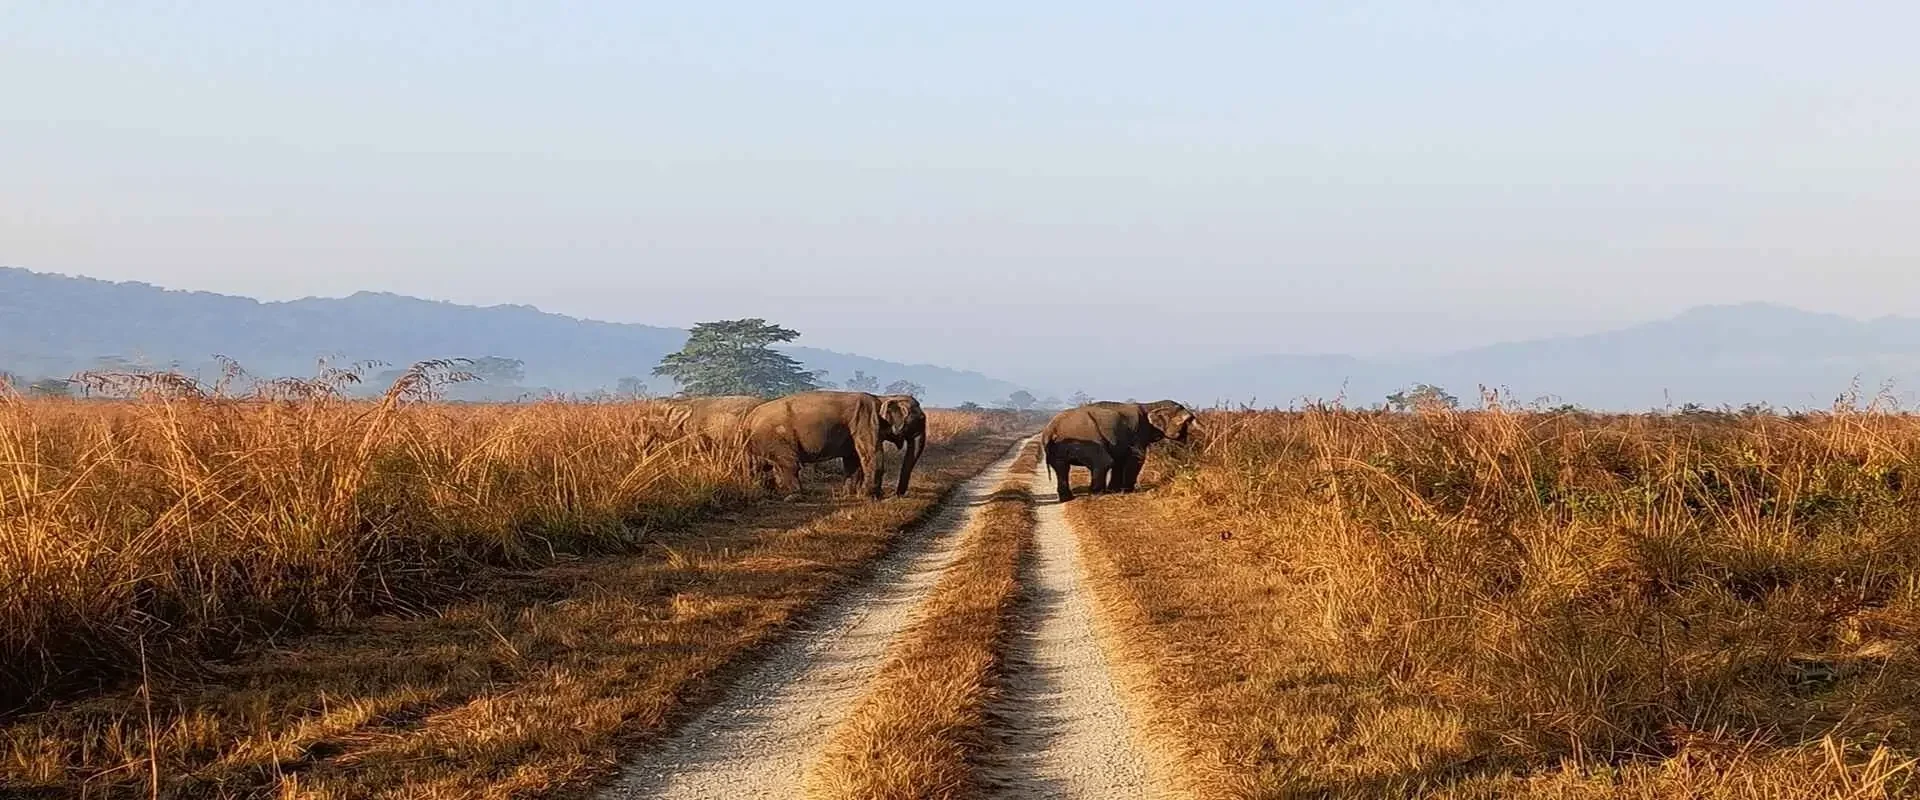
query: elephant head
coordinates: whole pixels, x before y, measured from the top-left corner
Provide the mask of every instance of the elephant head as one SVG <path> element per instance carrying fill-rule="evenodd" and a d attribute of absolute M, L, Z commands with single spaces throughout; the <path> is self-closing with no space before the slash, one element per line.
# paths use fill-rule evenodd
<path fill-rule="evenodd" d="M 926 416 L 918 400 L 910 395 L 886 395 L 879 397 L 879 420 L 882 440 L 892 442 L 902 448 L 902 461 L 896 494 L 904 496 L 908 489 L 912 472 L 926 445 Z"/>
<path fill-rule="evenodd" d="M 1147 405 L 1147 415 L 1149 424 L 1160 432 L 1163 438 L 1181 442 L 1187 441 L 1190 431 L 1196 420 L 1195 415 L 1180 403 L 1169 400 L 1162 400 Z"/>

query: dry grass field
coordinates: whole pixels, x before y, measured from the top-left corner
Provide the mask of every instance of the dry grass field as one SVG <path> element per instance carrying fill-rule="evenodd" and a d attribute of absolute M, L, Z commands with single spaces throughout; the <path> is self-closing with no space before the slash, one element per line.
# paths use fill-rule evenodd
<path fill-rule="evenodd" d="M 1154 739 L 1176 749 L 1184 776 L 1202 797 L 1550 797 L 1853 798 L 1914 796 L 1920 697 L 1920 493 L 1920 418 L 1880 414 L 1611 416 L 1494 411 L 1398 415 L 1341 411 L 1210 413 L 1194 447 L 1156 454 L 1141 495 L 1100 497 L 1070 506 L 1101 607 L 1124 633 L 1124 660 L 1147 672 Z"/>
<path fill-rule="evenodd" d="M 798 503 L 763 503 L 731 450 L 664 435 L 665 409 L 645 403 L 470 406 L 405 402 L 398 393 L 384 401 L 186 399 L 116 402 L 0 399 L 0 678 L 7 715 L 0 718 L 0 794 L 201 797 L 519 796 L 578 788 L 612 768 L 618 751 L 660 731 L 684 705 L 699 702 L 727 664 L 847 578 L 952 488 L 1006 450 L 1011 422 L 983 414 L 930 413 L 930 453 L 911 497 L 879 503 L 857 502 L 818 478 Z"/>
<path fill-rule="evenodd" d="M 1467 412 L 1211 412 L 1191 445 L 1157 448 L 1139 495 L 1089 497 L 1066 505 L 1106 644 L 1145 754 L 1197 797 L 1875 798 L 1919 795 L 1920 645 L 1920 418 L 1877 413 L 1601 415 L 1491 409 Z M 745 658 L 862 575 L 947 494 L 1000 459 L 1035 419 L 934 411 L 928 456 L 910 497 L 875 503 L 854 498 L 823 473 L 797 501 L 770 502 L 750 483 L 734 448 L 671 436 L 669 411 L 648 403 L 488 406 L 415 402 L 399 392 L 383 401 L 182 399 L 108 402 L 6 399 L 0 411 L 0 796 L 231 798 L 565 797 L 582 795 L 731 687 Z M 1031 448 L 973 515 L 957 553 L 855 701 L 835 710 L 835 736 L 807 761 L 812 797 L 968 797 L 995 791 L 981 770 L 1035 739 L 995 736 L 1009 655 L 1014 612 L 1032 589 L 1035 540 L 1072 548 L 1056 510 L 1034 495 Z"/>

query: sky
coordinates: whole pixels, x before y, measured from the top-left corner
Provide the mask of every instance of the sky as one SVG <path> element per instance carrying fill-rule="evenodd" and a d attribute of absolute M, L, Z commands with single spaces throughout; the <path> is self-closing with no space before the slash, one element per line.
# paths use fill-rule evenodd
<path fill-rule="evenodd" d="M 893 359 L 978 369 L 1020 380 L 1064 370 L 1107 371 L 1259 353 L 1415 353 L 1645 321 L 1701 304 L 1768 301 L 1859 316 L 1920 313 L 1920 97 L 1920 5 L 1908 2 L 1465 2 L 1031 3 L 765 2 L 126 2 L 18 0 L 0 7 L 0 265 L 281 299 L 381 290 L 474 304 L 525 303 L 580 317 L 666 325 L 757 315 L 803 331 L 803 343 Z"/>

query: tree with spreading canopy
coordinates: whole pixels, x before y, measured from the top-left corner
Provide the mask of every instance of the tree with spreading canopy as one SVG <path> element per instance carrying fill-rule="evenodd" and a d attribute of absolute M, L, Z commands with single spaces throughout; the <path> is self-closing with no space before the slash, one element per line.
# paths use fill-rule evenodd
<path fill-rule="evenodd" d="M 848 391 L 856 391 L 879 394 L 881 384 L 877 377 L 868 375 L 862 370 L 856 370 L 843 384 Z"/>
<path fill-rule="evenodd" d="M 1006 400 L 1001 401 L 1001 406 L 1019 411 L 1026 411 L 1034 408 L 1039 401 L 1031 393 L 1023 389 L 1012 392 Z"/>
<path fill-rule="evenodd" d="M 903 379 L 894 381 L 885 387 L 884 393 L 891 395 L 906 395 L 919 396 L 925 392 L 925 386 Z"/>
<path fill-rule="evenodd" d="M 1458 407 L 1458 398 L 1448 393 L 1440 387 L 1424 383 L 1420 383 L 1387 396 L 1387 402 L 1390 408 L 1396 411 L 1410 411 L 1426 409 L 1452 409 Z"/>
<path fill-rule="evenodd" d="M 794 341 L 800 334 L 796 331 L 771 324 L 759 317 L 696 324 L 686 344 L 680 351 L 667 355 L 653 371 L 654 375 L 673 378 L 690 396 L 755 395 L 769 398 L 817 388 L 820 374 L 805 370 L 800 362 L 774 349 L 773 344 Z"/>
<path fill-rule="evenodd" d="M 503 385 L 517 385 L 526 378 L 523 360 L 494 356 L 488 356 L 472 360 L 465 370 L 482 382 Z"/>

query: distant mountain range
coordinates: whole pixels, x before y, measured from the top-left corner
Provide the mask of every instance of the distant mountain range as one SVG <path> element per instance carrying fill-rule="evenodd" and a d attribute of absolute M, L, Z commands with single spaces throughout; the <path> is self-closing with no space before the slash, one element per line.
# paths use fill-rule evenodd
<path fill-rule="evenodd" d="M 663 356 L 682 347 L 688 334 L 682 329 L 582 320 L 522 306 L 473 307 L 381 293 L 275 302 L 203 292 L 168 290 L 138 282 L 112 282 L 0 267 L 0 369 L 26 377 L 65 376 L 101 366 L 103 358 L 117 358 L 148 366 L 178 365 L 185 371 L 217 376 L 215 353 L 233 359 L 255 376 L 313 376 L 321 356 L 340 364 L 371 359 L 402 367 L 424 359 L 500 357 L 524 361 L 525 376 L 519 386 L 488 387 L 489 395 L 507 398 L 546 391 L 577 393 L 615 389 L 623 377 L 639 378 L 656 393 L 671 393 L 671 382 L 649 374 Z M 884 383 L 903 379 L 924 386 L 923 400 L 931 404 L 990 403 L 1022 387 L 977 373 L 919 364 L 906 364 L 805 347 L 786 349 L 810 369 L 825 370 L 829 381 L 843 381 L 860 370 Z"/>
<path fill-rule="evenodd" d="M 1890 380 L 1896 396 L 1911 406 L 1920 382 L 1920 320 L 1890 317 L 1867 321 L 1758 303 L 1698 307 L 1672 318 L 1601 333 L 1504 343 L 1427 357 L 1366 359 L 1346 356 L 1267 356 L 1166 372 L 1140 396 L 1174 396 L 1205 404 L 1217 402 L 1286 406 L 1304 399 L 1344 398 L 1349 405 L 1376 405 L 1392 392 L 1418 381 L 1444 387 L 1468 405 L 1477 403 L 1479 385 L 1504 390 L 1522 403 L 1542 399 L 1607 410 L 1646 410 L 1695 403 L 1711 407 L 1762 403 L 1781 408 L 1826 408 L 1858 379 L 1864 395 L 1871 396 Z"/>
<path fill-rule="evenodd" d="M 1349 405 L 1368 406 L 1415 382 L 1438 384 L 1472 405 L 1479 385 L 1504 389 L 1521 402 L 1545 398 L 1595 409 L 1642 410 L 1694 403 L 1710 406 L 1762 403 L 1791 408 L 1827 407 L 1857 379 L 1868 395 L 1888 380 L 1909 404 L 1920 385 L 1920 319 L 1890 317 L 1868 321 L 1765 304 L 1698 307 L 1672 318 L 1590 335 L 1534 339 L 1415 358 L 1365 358 L 1342 355 L 1271 355 L 1226 361 L 1134 366 L 1123 382 L 1083 387 L 1109 397 L 1176 398 L 1197 404 L 1242 403 L 1285 407 L 1307 399 L 1345 398 Z M 428 358 L 497 356 L 525 362 L 523 385 L 487 389 L 506 398 L 546 391 L 576 393 L 615 389 L 623 377 L 636 377 L 661 394 L 674 388 L 649 373 L 663 355 L 681 348 L 687 335 L 683 329 L 576 319 L 523 306 L 472 307 L 381 293 L 277 302 L 0 268 L 0 369 L 28 377 L 63 376 L 99 366 L 104 356 L 216 375 L 212 355 L 227 355 L 261 377 L 313 375 L 317 358 L 382 361 L 399 367 Z M 858 370 L 886 382 L 903 379 L 925 386 L 923 398 L 931 404 L 992 403 L 1023 387 L 981 374 L 922 364 L 913 365 L 796 346 L 787 352 L 833 381 L 844 381 Z M 1072 391 L 1058 385 L 1035 394 Z"/>

